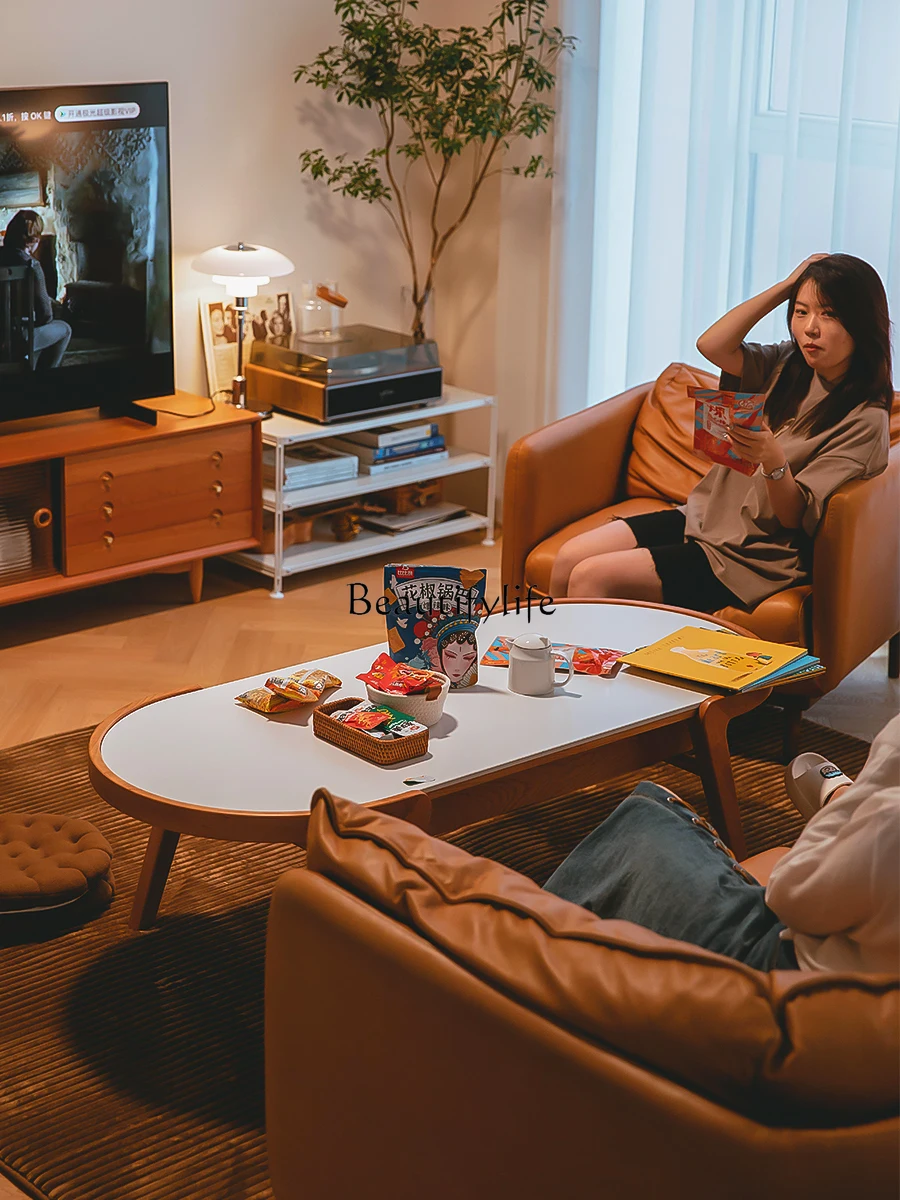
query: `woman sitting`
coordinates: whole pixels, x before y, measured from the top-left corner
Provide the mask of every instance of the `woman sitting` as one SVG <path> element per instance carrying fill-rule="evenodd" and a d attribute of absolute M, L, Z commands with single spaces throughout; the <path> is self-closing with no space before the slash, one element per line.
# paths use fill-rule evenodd
<path fill-rule="evenodd" d="M 786 279 L 727 313 L 699 338 L 696 348 L 721 369 L 723 389 L 766 394 L 761 432 L 734 425 L 730 438 L 736 454 L 759 466 L 751 476 L 714 464 L 681 508 L 617 519 L 569 540 L 561 548 L 551 573 L 551 596 L 636 598 L 712 613 L 729 605 L 751 609 L 770 595 L 803 582 L 808 577 L 809 549 L 830 495 L 853 478 L 871 478 L 888 466 L 890 408 L 892 403 L 890 327 L 886 294 L 873 267 L 854 256 L 817 254 L 806 260 Z M 753 326 L 787 298 L 790 340 L 774 346 L 747 343 L 743 340 Z"/>

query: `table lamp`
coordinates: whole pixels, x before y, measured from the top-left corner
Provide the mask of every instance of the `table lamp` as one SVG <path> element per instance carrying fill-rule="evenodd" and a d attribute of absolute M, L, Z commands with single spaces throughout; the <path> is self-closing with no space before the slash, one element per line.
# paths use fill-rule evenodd
<path fill-rule="evenodd" d="M 193 260 L 192 268 L 200 273 L 212 276 L 213 281 L 224 286 L 226 293 L 235 298 L 235 309 L 238 315 L 238 349 L 237 370 L 232 387 L 232 403 L 239 408 L 246 408 L 246 381 L 243 375 L 243 356 L 244 322 L 249 298 L 257 295 L 259 286 L 268 283 L 271 277 L 283 276 L 294 271 L 294 264 L 285 256 L 271 248 L 239 242 L 231 245 L 222 245 L 206 251 Z"/>

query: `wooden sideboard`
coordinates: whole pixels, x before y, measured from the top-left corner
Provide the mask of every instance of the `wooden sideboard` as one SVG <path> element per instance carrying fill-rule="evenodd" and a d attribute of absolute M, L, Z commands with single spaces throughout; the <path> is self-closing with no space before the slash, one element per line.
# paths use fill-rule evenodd
<path fill-rule="evenodd" d="M 96 409 L 0 424 L 0 606 L 148 572 L 187 572 L 193 601 L 200 600 L 204 558 L 257 547 L 262 532 L 260 419 L 256 413 L 217 403 L 210 413 L 210 401 L 182 393 L 140 403 L 159 412 L 155 427 L 129 418 L 101 418 Z M 33 506 L 28 493 L 31 476 L 46 479 L 45 496 L 35 489 Z"/>

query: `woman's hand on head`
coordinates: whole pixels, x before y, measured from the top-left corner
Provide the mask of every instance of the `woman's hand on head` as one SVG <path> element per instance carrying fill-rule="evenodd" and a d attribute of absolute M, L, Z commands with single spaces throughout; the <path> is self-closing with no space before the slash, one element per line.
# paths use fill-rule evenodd
<path fill-rule="evenodd" d="M 784 281 L 784 286 L 790 288 L 810 265 L 815 262 L 831 256 L 826 252 L 811 255 L 798 265 Z"/>
<path fill-rule="evenodd" d="M 760 464 L 764 471 L 770 472 L 778 467 L 785 465 L 786 461 L 784 454 L 768 424 L 763 420 L 761 429 L 757 431 L 745 426 L 733 425 L 729 432 L 729 438 L 736 454 L 747 461 Z"/>

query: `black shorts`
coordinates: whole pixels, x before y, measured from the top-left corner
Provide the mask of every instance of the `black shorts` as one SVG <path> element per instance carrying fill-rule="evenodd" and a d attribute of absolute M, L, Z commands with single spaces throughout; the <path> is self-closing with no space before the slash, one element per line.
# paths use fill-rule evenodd
<path fill-rule="evenodd" d="M 675 508 L 623 518 L 636 538 L 638 546 L 649 550 L 662 585 L 663 601 L 668 604 L 701 612 L 711 613 L 728 606 L 744 607 L 740 599 L 725 586 L 715 574 L 703 549 L 695 539 L 685 538 L 685 516 Z"/>

